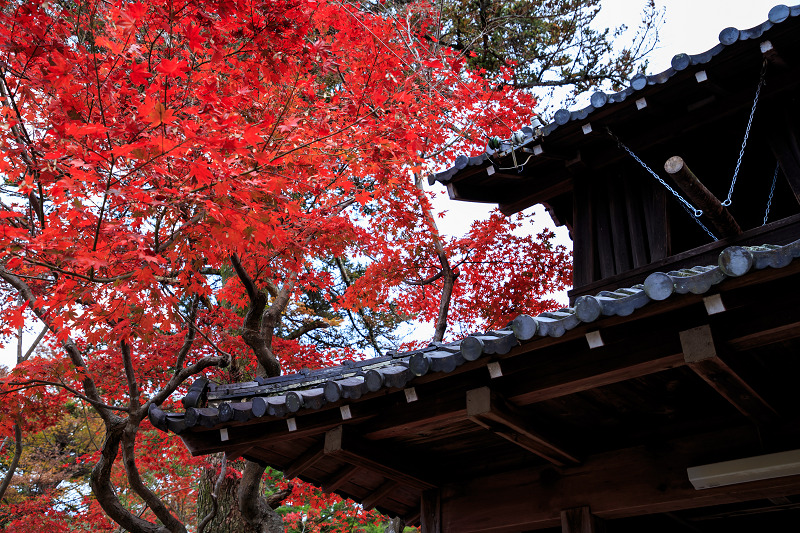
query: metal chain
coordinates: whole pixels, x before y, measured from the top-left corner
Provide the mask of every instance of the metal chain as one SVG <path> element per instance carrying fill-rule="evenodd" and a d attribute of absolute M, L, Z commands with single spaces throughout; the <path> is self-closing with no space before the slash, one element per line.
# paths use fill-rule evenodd
<path fill-rule="evenodd" d="M 768 63 L 766 59 L 763 62 L 760 77 L 755 96 L 749 117 L 745 133 L 734 172 L 731 184 L 726 200 L 721 203 L 721 205 L 726 207 L 730 206 L 732 202 L 731 200 L 737 179 L 744 153 L 747 143 L 757 105 L 761 90 L 765 82 L 765 76 Z"/>
<path fill-rule="evenodd" d="M 606 128 L 607 133 L 614 139 L 619 147 L 624 150 L 646 170 L 678 200 L 686 211 L 709 236 L 714 240 L 718 240 L 716 236 L 698 219 L 703 214 L 702 210 L 696 208 L 684 198 L 667 183 L 644 162 L 617 137 L 610 129 Z"/>
<path fill-rule="evenodd" d="M 769 195 L 765 214 L 762 225 L 766 225 L 770 211 L 777 179 L 778 174 L 780 166 L 777 162 L 776 166 Z"/>

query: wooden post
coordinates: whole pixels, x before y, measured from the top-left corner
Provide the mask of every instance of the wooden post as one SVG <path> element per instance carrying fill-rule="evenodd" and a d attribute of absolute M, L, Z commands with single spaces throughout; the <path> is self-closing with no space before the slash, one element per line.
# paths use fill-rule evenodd
<path fill-rule="evenodd" d="M 742 231 L 738 224 L 726 208 L 720 202 L 699 180 L 692 172 L 681 157 L 673 156 L 665 163 L 664 168 L 692 203 L 704 213 L 709 219 L 722 238 L 740 235 Z"/>
<path fill-rule="evenodd" d="M 440 493 L 438 489 L 430 489 L 422 492 L 420 508 L 420 517 L 421 533 L 442 533 L 441 506 Z"/>
<path fill-rule="evenodd" d="M 591 513 L 589 506 L 582 506 L 561 511 L 561 517 L 562 533 L 599 533 L 595 517 Z"/>

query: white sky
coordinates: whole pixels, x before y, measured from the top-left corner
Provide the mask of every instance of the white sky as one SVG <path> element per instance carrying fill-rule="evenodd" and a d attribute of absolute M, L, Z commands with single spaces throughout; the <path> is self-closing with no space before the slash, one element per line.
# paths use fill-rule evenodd
<path fill-rule="evenodd" d="M 724 28 L 732 26 L 741 29 L 750 28 L 767 20 L 768 11 L 780 1 L 776 0 L 656 0 L 657 7 L 667 7 L 664 23 L 660 30 L 660 39 L 656 50 L 650 55 L 648 73 L 657 73 L 667 69 L 673 56 L 679 53 L 695 54 L 708 50 L 717 44 L 719 32 Z M 488 205 L 448 201 L 446 193 L 440 193 L 436 202 L 437 209 L 447 210 L 447 215 L 440 223 L 443 232 L 450 234 L 464 234 L 473 220 L 484 218 L 494 206 Z M 645 0 L 604 0 L 597 22 L 598 27 L 614 26 L 625 24 L 632 30 L 636 29 Z M 0 351 L 0 365 L 13 366 L 16 356 L 15 346 L 10 345 Z M 552 223 L 540 205 L 533 208 L 537 221 L 552 228 Z M 565 228 L 557 228 L 558 241 L 571 247 Z M 38 332 L 32 332 L 25 337 L 26 342 L 30 342 Z M 557 103 L 551 103 L 549 107 L 556 109 L 560 107 Z M 436 189 L 441 190 L 441 186 L 437 184 Z"/>

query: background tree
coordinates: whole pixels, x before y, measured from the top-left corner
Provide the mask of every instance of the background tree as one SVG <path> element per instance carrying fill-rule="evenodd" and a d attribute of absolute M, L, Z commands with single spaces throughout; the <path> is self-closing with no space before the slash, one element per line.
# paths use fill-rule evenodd
<path fill-rule="evenodd" d="M 467 58 L 469 67 L 496 73 L 513 66 L 513 76 L 500 80 L 517 88 L 535 89 L 562 88 L 568 89 L 564 94 L 573 96 L 592 88 L 606 87 L 618 90 L 637 71 L 645 71 L 646 57 L 658 41 L 658 28 L 663 20 L 664 10 L 656 8 L 654 0 L 641 0 L 641 22 L 630 42 L 620 42 L 619 38 L 628 28 L 624 26 L 609 28 L 597 27 L 596 19 L 602 7 L 602 0 L 443 0 L 434 3 L 441 14 L 441 23 L 431 27 L 425 38 L 436 44 L 456 51 Z M 385 14 L 407 4 L 405 0 L 379 3 L 365 2 L 365 6 L 375 12 Z"/>

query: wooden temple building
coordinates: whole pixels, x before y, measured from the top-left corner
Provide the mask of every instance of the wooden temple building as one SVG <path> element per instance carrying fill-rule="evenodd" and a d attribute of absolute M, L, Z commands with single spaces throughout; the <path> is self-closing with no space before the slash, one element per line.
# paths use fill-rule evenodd
<path fill-rule="evenodd" d="M 551 124 L 533 124 L 507 141 L 494 139 L 484 155 L 458 158 L 455 167 L 431 178 L 446 185 L 454 199 L 497 203 L 506 214 L 543 202 L 556 222 L 569 227 L 574 241 L 574 284 L 568 308 L 534 317 L 520 316 L 505 329 L 478 333 L 457 341 L 320 370 L 222 386 L 198 379 L 184 399 L 185 412 L 169 414 L 154 406 L 149 416 L 155 427 L 178 434 L 194 455 L 223 452 L 261 462 L 419 526 L 423 533 L 588 532 L 745 532 L 800 527 L 800 7 L 777 5 L 763 24 L 748 30 L 724 29 L 717 46 L 700 55 L 676 54 L 668 71 L 634 78 L 627 89 L 614 94 L 594 93 L 589 108 L 557 111 Z"/>

